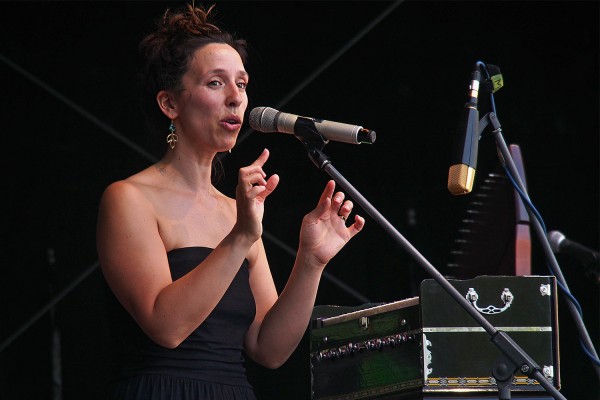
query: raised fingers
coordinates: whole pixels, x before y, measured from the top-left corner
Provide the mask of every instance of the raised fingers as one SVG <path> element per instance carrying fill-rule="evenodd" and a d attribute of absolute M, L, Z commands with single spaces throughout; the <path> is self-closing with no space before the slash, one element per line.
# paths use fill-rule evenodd
<path fill-rule="evenodd" d="M 262 153 L 259 156 L 251 165 L 252 166 L 257 166 L 261 167 L 265 164 L 268 159 L 269 155 L 270 154 L 268 149 L 264 149 Z"/>
<path fill-rule="evenodd" d="M 267 182 L 265 179 L 267 175 L 262 171 L 249 172 L 243 171 L 239 178 L 239 182 L 247 189 L 251 189 L 254 185 L 262 186 L 266 186 Z"/>
<path fill-rule="evenodd" d="M 351 213 L 353 208 L 353 204 L 351 200 L 347 200 L 342 203 L 342 204 L 338 211 L 338 216 L 340 216 L 344 221 L 347 220 Z"/>
<path fill-rule="evenodd" d="M 269 156 L 269 151 L 265 148 L 259 156 L 253 163 L 246 167 L 240 168 L 238 178 L 238 185 L 247 190 L 251 189 L 254 185 L 266 186 L 267 182 L 265 179 L 266 178 L 266 174 L 262 168 Z"/>
<path fill-rule="evenodd" d="M 353 202 L 350 200 L 345 200 L 345 194 L 342 192 L 337 192 L 332 196 L 331 210 L 337 214 L 342 220 L 346 221 L 351 213 L 353 208 Z"/>
<path fill-rule="evenodd" d="M 260 197 L 264 200 L 264 199 L 274 191 L 277 186 L 279 182 L 279 177 L 277 174 L 273 174 L 275 175 L 270 176 L 265 185 L 258 188 L 261 192 L 257 195 Z"/>
<path fill-rule="evenodd" d="M 322 196 L 322 201 L 324 196 L 331 196 L 331 204 L 330 202 L 329 212 L 338 217 L 332 216 L 331 218 L 335 220 L 339 217 L 339 221 L 346 225 L 346 221 L 349 220 L 353 210 L 354 204 L 351 200 L 345 199 L 345 195 L 342 191 L 334 192 L 336 184 L 330 181 Z M 354 215 L 354 218 L 349 223 L 347 227 L 347 232 L 349 232 L 350 237 L 352 237 L 362 230 L 365 224 L 365 219 L 358 215 Z"/>

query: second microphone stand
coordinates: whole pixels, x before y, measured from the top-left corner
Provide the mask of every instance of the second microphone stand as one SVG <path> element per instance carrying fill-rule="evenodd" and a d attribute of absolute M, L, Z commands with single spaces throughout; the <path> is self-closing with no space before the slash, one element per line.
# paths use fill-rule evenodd
<path fill-rule="evenodd" d="M 329 159 L 322 151 L 328 140 L 323 138 L 318 132 L 309 128 L 304 127 L 297 131 L 295 135 L 304 145 L 312 162 L 320 169 L 324 171 L 358 203 L 399 245 L 413 257 L 416 261 L 460 306 L 490 335 L 492 343 L 502 352 L 503 356 L 492 368 L 493 374 L 498 383 L 500 400 L 510 400 L 510 388 L 514 372 L 519 370 L 527 376 L 536 380 L 555 399 L 566 399 L 543 375 L 540 367 L 506 332 L 498 330 L 478 312 L 456 288 L 405 238 L 395 228 L 373 205 L 338 172 Z"/>
<path fill-rule="evenodd" d="M 501 125 L 495 113 L 491 112 L 484 115 L 480 122 L 480 134 L 490 122 L 491 123 L 501 162 L 508 170 L 516 185 L 523 199 L 523 203 L 531 221 L 534 229 L 540 242 L 546 259 L 553 273 L 566 294 L 570 293 L 567 283 L 550 245 L 547 235 L 544 228 L 532 209 L 527 191 L 504 139 L 502 133 Z M 598 355 L 583 321 L 582 317 L 576 306 L 567 295 L 566 304 L 575 323 L 580 338 L 589 353 L 597 360 Z M 596 374 L 600 379 L 600 365 L 593 363 Z"/>

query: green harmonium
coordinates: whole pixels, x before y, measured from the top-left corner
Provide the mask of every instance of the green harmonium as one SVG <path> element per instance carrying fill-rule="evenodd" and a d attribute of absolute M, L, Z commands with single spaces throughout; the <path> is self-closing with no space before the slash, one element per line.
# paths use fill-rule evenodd
<path fill-rule="evenodd" d="M 461 394 L 484 395 L 499 392 L 491 369 L 503 353 L 491 342 L 491 337 L 462 306 L 434 280 L 428 279 L 421 282 L 419 296 L 389 303 L 367 304 L 358 307 L 318 306 L 314 308 L 310 331 L 310 359 L 312 400 L 398 399 L 423 398 Z M 481 276 L 470 280 L 449 280 L 450 284 L 464 296 L 469 306 L 474 308 L 497 329 L 506 332 L 540 367 L 545 378 L 556 387 L 560 389 L 556 283 L 555 278 L 546 276 Z M 545 391 L 539 383 L 516 370 L 510 390 L 516 395 L 538 394 Z"/>

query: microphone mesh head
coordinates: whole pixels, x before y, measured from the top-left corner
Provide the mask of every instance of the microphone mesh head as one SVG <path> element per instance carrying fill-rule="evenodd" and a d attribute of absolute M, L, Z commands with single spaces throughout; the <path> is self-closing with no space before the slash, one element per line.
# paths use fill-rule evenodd
<path fill-rule="evenodd" d="M 448 185 L 448 189 L 452 195 L 458 195 L 467 194 L 471 192 L 473 188 L 475 174 L 475 170 L 467 165 L 463 164 L 455 164 L 449 168 Z"/>
<path fill-rule="evenodd" d="M 249 119 L 249 123 L 252 128 L 258 131 L 263 132 L 277 132 L 276 121 L 276 116 L 278 113 L 278 111 L 272 108 L 268 107 L 256 107 L 250 112 Z"/>

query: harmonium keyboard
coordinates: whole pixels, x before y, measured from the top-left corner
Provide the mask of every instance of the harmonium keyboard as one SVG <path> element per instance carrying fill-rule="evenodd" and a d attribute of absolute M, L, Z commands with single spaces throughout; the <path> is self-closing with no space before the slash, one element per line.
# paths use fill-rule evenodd
<path fill-rule="evenodd" d="M 497 398 L 498 390 L 492 371 L 495 361 L 503 354 L 492 342 L 489 335 L 434 279 L 426 279 L 420 285 L 419 296 L 382 304 L 367 304 L 357 307 L 315 306 L 310 328 L 310 352 L 311 392 L 313 400 L 387 399 L 463 398 Z M 508 333 L 542 369 L 543 376 L 556 387 L 560 389 L 556 283 L 555 278 L 550 276 L 481 276 L 473 279 L 448 281 L 495 327 Z M 511 387 L 512 398 L 546 399 L 544 389 L 539 383 L 516 370 Z"/>

